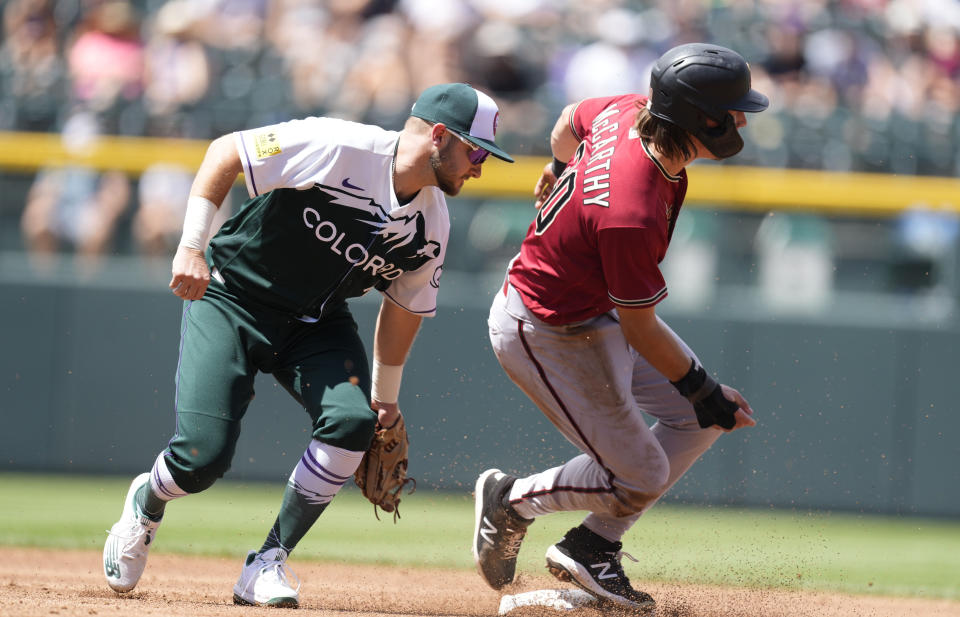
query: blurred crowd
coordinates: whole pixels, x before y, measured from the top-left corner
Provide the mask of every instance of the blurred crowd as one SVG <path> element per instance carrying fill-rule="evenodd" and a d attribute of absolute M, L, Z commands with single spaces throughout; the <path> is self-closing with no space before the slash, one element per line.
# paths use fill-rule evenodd
<path fill-rule="evenodd" d="M 501 106 L 500 140 L 514 154 L 547 155 L 549 127 L 564 104 L 588 96 L 647 90 L 650 63 L 665 50 L 684 41 L 710 41 L 737 49 L 752 63 L 755 87 L 771 96 L 771 110 L 751 119 L 750 136 L 737 164 L 953 176 L 960 171 L 960 3 L 955 0 L 32 0 L 5 0 L 0 48 L 0 131 L 59 132 L 72 144 L 104 134 L 184 137 L 207 140 L 231 131 L 309 115 L 330 115 L 399 128 L 418 92 L 431 83 L 463 80 L 491 93 Z M 176 239 L 191 171 L 166 167 L 149 170 L 141 179 L 83 169 L 42 169 L 29 196 L 21 227 L 31 249 L 52 252 L 65 243 L 92 254 L 103 251 L 110 227 L 131 207 L 132 231 L 143 251 L 162 255 Z"/>

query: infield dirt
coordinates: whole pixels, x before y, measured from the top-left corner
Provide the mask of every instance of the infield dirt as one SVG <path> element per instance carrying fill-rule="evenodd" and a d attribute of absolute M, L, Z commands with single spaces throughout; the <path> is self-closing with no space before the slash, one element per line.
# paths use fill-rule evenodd
<path fill-rule="evenodd" d="M 234 606 L 232 602 L 232 587 L 239 573 L 241 555 L 235 559 L 153 555 L 138 588 L 129 594 L 118 595 L 107 588 L 100 570 L 100 551 L 60 551 L 0 547 L 0 615 L 13 617 L 146 616 L 233 617 L 282 614 L 284 610 Z M 295 554 L 289 563 L 302 581 L 301 608 L 293 615 L 314 615 L 320 617 L 492 616 L 497 614 L 500 594 L 486 587 L 473 571 L 449 571 L 382 566 L 361 566 L 297 561 Z M 883 617 L 960 617 L 960 601 L 855 596 L 797 591 L 778 591 L 634 582 L 659 600 L 658 617 L 813 617 L 832 616 Z M 602 613 L 592 608 L 567 612 L 524 608 L 510 612 L 511 617 L 594 617 Z M 564 587 L 550 576 L 524 576 L 507 591 L 513 593 L 537 589 Z"/>

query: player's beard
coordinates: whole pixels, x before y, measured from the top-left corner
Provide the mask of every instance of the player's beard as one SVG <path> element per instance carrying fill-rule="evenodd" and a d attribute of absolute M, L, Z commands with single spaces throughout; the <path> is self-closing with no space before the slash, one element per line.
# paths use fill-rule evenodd
<path fill-rule="evenodd" d="M 458 194 L 465 180 L 462 176 L 458 176 L 448 172 L 451 150 L 457 140 L 451 139 L 447 144 L 438 151 L 432 153 L 430 159 L 430 163 L 435 175 L 437 186 L 446 194 L 450 196 L 454 196 Z"/>

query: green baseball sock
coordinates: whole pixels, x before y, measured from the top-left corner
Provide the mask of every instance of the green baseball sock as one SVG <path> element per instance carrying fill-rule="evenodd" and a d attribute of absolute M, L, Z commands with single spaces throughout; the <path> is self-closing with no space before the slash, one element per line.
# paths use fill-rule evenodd
<path fill-rule="evenodd" d="M 135 497 L 135 502 L 141 513 L 152 521 L 159 521 L 162 519 L 166 503 L 155 495 L 151 488 L 149 480 L 136 490 Z"/>
<path fill-rule="evenodd" d="M 320 504 L 311 503 L 294 489 L 292 485 L 288 484 L 285 490 L 282 504 L 275 522 L 259 552 L 261 553 L 272 548 L 282 548 L 289 554 L 312 526 L 326 508 L 329 502 Z"/>

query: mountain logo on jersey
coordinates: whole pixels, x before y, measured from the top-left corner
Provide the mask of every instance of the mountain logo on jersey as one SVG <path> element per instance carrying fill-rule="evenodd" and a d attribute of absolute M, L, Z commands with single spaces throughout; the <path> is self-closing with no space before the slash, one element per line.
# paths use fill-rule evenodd
<path fill-rule="evenodd" d="M 425 240 L 425 223 L 423 215 L 420 211 L 415 211 L 412 216 L 401 216 L 396 218 L 381 206 L 369 198 L 318 184 L 317 188 L 331 196 L 331 205 L 345 206 L 366 213 L 366 217 L 358 216 L 357 220 L 365 223 L 378 230 L 377 235 L 383 238 L 383 242 L 388 248 L 388 253 L 413 243 L 417 248 L 415 255 L 433 258 L 439 255 L 439 243 Z"/>
<path fill-rule="evenodd" d="M 414 211 L 408 215 L 394 215 L 368 197 L 327 185 L 317 184 L 313 187 L 322 197 L 323 205 L 305 207 L 302 214 L 304 224 L 312 230 L 316 239 L 329 244 L 329 250 L 343 257 L 364 279 L 377 277 L 390 281 L 400 276 L 403 272 L 415 270 L 441 254 L 440 243 L 426 238 L 425 221 L 422 211 Z"/>

